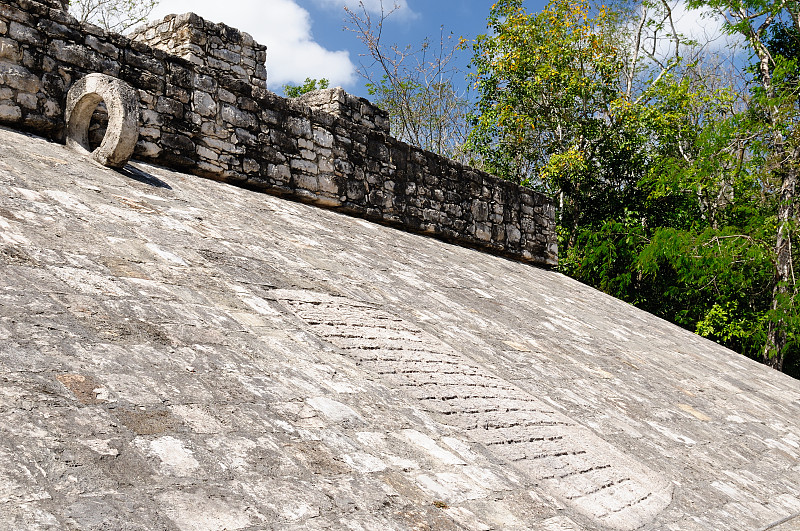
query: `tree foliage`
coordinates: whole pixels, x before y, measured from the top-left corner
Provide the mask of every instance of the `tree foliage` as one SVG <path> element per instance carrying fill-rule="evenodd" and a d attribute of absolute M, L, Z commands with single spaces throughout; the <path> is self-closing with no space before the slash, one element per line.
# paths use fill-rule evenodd
<path fill-rule="evenodd" d="M 499 0 L 488 15 L 488 33 L 477 38 L 473 46 L 478 105 L 468 145 L 475 160 L 502 177 L 546 191 L 558 204 L 560 267 L 565 273 L 779 369 L 800 375 L 800 321 L 791 242 L 797 237 L 797 198 L 795 194 L 800 148 L 798 83 L 800 60 L 797 3 L 778 0 L 692 0 L 727 16 L 727 30 L 744 36 L 753 67 L 744 68 L 678 33 L 667 0 L 621 1 L 612 7 L 590 4 L 588 0 L 553 0 L 539 13 L 527 13 L 522 0 Z"/>
<path fill-rule="evenodd" d="M 800 3 L 788 0 L 690 0 L 689 5 L 713 8 L 725 21 L 727 30 L 744 38 L 748 44 L 753 61 L 750 103 L 746 120 L 742 122 L 742 130 L 749 134 L 749 147 L 758 166 L 752 170 L 760 173 L 760 183 L 768 192 L 773 203 L 770 211 L 774 217 L 769 220 L 774 226 L 772 299 L 767 317 L 767 333 L 762 355 L 767 363 L 780 370 L 788 353 L 794 355 L 798 347 L 796 331 L 800 325 L 797 306 L 798 290 L 794 273 L 793 242 L 797 237 L 798 222 L 797 188 L 800 171 L 800 131 L 797 126 L 800 115 L 797 80 L 800 69 L 800 51 L 797 47 L 800 30 Z"/>
<path fill-rule="evenodd" d="M 316 90 L 329 88 L 329 80 L 325 78 L 318 79 L 306 78 L 302 85 L 287 84 L 283 86 L 284 95 L 287 97 L 292 98 L 298 97 L 304 94 Z"/>
<path fill-rule="evenodd" d="M 539 14 L 529 14 L 524 10 L 522 0 L 501 0 L 492 7 L 488 21 L 492 33 L 477 37 L 473 62 L 479 98 L 475 128 L 470 139 L 470 147 L 491 171 L 522 183 L 529 182 L 545 173 L 550 175 L 571 173 L 577 179 L 588 170 L 586 152 L 598 146 L 588 144 L 602 139 L 607 131 L 605 120 L 616 94 L 616 78 L 621 61 L 607 33 L 597 29 L 607 22 L 607 12 L 599 12 L 595 18 L 588 18 L 586 1 L 570 2 L 564 1 L 552 2 Z"/>
<path fill-rule="evenodd" d="M 110 32 L 123 33 L 147 21 L 150 14 L 158 4 L 160 0 L 70 0 L 69 12 L 81 22 L 89 22 L 97 25 Z"/>

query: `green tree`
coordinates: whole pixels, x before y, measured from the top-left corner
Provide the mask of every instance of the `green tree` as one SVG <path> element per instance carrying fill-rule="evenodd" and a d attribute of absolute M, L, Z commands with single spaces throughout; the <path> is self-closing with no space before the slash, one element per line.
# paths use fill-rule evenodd
<path fill-rule="evenodd" d="M 477 161 L 501 176 L 546 191 L 557 200 L 561 271 L 780 369 L 787 357 L 798 375 L 797 315 L 790 242 L 786 258 L 787 241 L 796 234 L 796 211 L 785 198 L 795 188 L 787 172 L 794 162 L 786 148 L 779 157 L 775 147 L 796 145 L 797 72 L 786 50 L 796 50 L 791 32 L 774 32 L 764 39 L 776 63 L 773 85 L 783 87 L 770 97 L 760 77 L 748 86 L 746 73 L 703 54 L 703 49 L 676 32 L 668 2 L 619 2 L 613 10 L 585 1 L 552 0 L 541 13 L 527 14 L 521 0 L 499 0 L 489 13 L 489 33 L 475 40 L 473 65 L 479 94 L 478 111 L 469 144 Z M 778 105 L 782 125 L 776 126 L 766 102 Z"/>
<path fill-rule="evenodd" d="M 537 181 L 553 155 L 561 159 L 554 162 L 561 168 L 575 173 L 585 166 L 587 142 L 602 135 L 596 134 L 606 129 L 604 117 L 608 115 L 609 106 L 616 97 L 617 81 L 620 59 L 606 32 L 596 30 L 606 22 L 606 12 L 601 12 L 594 18 L 588 17 L 588 5 L 585 1 L 571 2 L 564 0 L 551 1 L 541 13 L 529 14 L 524 10 L 522 0 L 500 0 L 492 7 L 488 20 L 489 33 L 478 37 L 473 47 L 473 62 L 478 99 L 475 127 L 470 136 L 469 147 L 489 169 L 502 177 L 522 183 Z"/>
<path fill-rule="evenodd" d="M 283 91 L 285 96 L 291 98 L 295 98 L 312 91 L 329 88 L 329 80 L 325 78 L 318 79 L 306 78 L 302 85 L 287 84 L 283 86 Z"/>
<path fill-rule="evenodd" d="M 478 37 L 473 48 L 473 64 L 478 95 L 477 113 L 468 146 L 478 163 L 497 175 L 550 193 L 557 199 L 561 236 L 559 244 L 562 254 L 571 252 L 582 228 L 612 217 L 637 201 L 636 196 L 640 192 L 636 187 L 644 162 L 639 131 L 626 121 L 618 119 L 621 82 L 626 63 L 615 29 L 619 14 L 602 8 L 593 11 L 587 1 L 552 0 L 541 13 L 531 14 L 525 11 L 522 0 L 501 0 L 492 7 L 488 21 L 490 33 Z"/>
<path fill-rule="evenodd" d="M 765 173 L 763 181 L 775 197 L 774 278 L 767 336 L 763 352 L 764 361 L 781 370 L 789 347 L 797 348 L 796 331 L 800 325 L 797 309 L 798 290 L 793 267 L 793 239 L 797 237 L 798 218 L 797 195 L 798 176 L 800 172 L 800 131 L 797 126 L 800 113 L 797 82 L 800 56 L 797 49 L 797 36 L 800 32 L 800 3 L 792 0 L 690 0 L 689 5 L 710 7 L 725 19 L 727 30 L 744 38 L 755 61 L 754 69 L 755 79 L 748 128 L 754 137 L 752 148 Z"/>

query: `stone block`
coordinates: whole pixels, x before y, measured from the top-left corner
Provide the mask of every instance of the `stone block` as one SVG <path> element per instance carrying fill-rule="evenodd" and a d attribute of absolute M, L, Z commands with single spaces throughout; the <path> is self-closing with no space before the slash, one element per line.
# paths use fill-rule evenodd
<path fill-rule="evenodd" d="M 490 225 L 485 223 L 476 223 L 473 233 L 476 238 L 481 241 L 487 242 L 492 239 L 492 230 Z"/>
<path fill-rule="evenodd" d="M 7 33 L 9 37 L 19 42 L 27 44 L 37 44 L 43 41 L 43 38 L 40 32 L 33 28 L 15 21 L 10 22 Z"/>
<path fill-rule="evenodd" d="M 227 141 L 219 139 L 213 138 L 204 138 L 203 140 L 205 144 L 214 149 L 220 152 L 226 152 L 237 153 L 241 151 L 241 148 L 239 148 L 235 145 Z"/>
<path fill-rule="evenodd" d="M 162 134 L 162 143 L 165 147 L 177 150 L 178 151 L 188 153 L 194 153 L 196 148 L 194 142 L 187 136 L 179 134 Z"/>
<path fill-rule="evenodd" d="M 221 153 L 217 162 L 222 165 L 228 168 L 239 168 L 241 164 L 241 158 L 235 155 L 236 154 Z"/>
<path fill-rule="evenodd" d="M 22 66 L 6 62 L 0 62 L 0 81 L 5 85 L 9 87 L 23 92 L 32 93 L 38 92 L 41 87 L 41 83 L 38 77 Z"/>
<path fill-rule="evenodd" d="M 308 119 L 294 116 L 288 118 L 286 125 L 286 129 L 294 136 L 308 139 L 312 138 L 312 133 L 311 124 Z"/>
<path fill-rule="evenodd" d="M 119 51 L 117 47 L 110 43 L 103 41 L 92 35 L 87 35 L 85 42 L 87 46 L 96 51 L 111 58 L 116 59 L 119 57 Z"/>
<path fill-rule="evenodd" d="M 254 147 L 258 146 L 258 138 L 249 131 L 245 129 L 241 128 L 237 128 L 234 133 L 232 137 L 232 142 Z"/>
<path fill-rule="evenodd" d="M 518 243 L 521 238 L 521 232 L 518 226 L 514 224 L 508 224 L 505 226 L 506 234 L 506 238 L 508 242 L 513 243 Z"/>
<path fill-rule="evenodd" d="M 293 173 L 292 178 L 297 188 L 317 193 L 319 190 L 319 186 L 316 175 L 311 175 L 307 173 Z"/>
<path fill-rule="evenodd" d="M 237 104 L 242 110 L 250 112 L 256 114 L 261 110 L 261 106 L 253 99 L 247 96 L 239 96 L 237 99 Z"/>
<path fill-rule="evenodd" d="M 214 57 L 203 56 L 203 60 L 205 64 L 208 68 L 216 70 L 220 72 L 228 72 L 231 70 L 231 66 L 229 63 L 213 58 Z"/>
<path fill-rule="evenodd" d="M 255 70 L 255 77 L 259 79 L 266 80 L 267 78 L 267 74 L 266 67 L 262 64 L 257 64 Z M 260 62 L 263 63 L 263 60 Z"/>
<path fill-rule="evenodd" d="M 142 127 L 140 130 L 140 136 L 146 138 L 154 140 L 158 140 L 161 135 L 161 129 L 154 127 Z"/>
<path fill-rule="evenodd" d="M 39 71 L 38 63 L 39 55 L 33 52 L 29 46 L 23 44 L 22 51 L 22 57 L 20 62 L 22 66 L 32 70 Z"/>
<path fill-rule="evenodd" d="M 183 117 L 184 113 L 184 106 L 180 102 L 170 98 L 160 97 L 157 102 L 156 107 L 157 112 L 179 119 Z"/>
<path fill-rule="evenodd" d="M 158 76 L 165 76 L 166 73 L 164 63 L 153 56 L 148 56 L 143 53 L 136 52 L 132 49 L 126 49 L 124 55 L 124 62 L 129 65 L 139 69 L 147 71 Z"/>
<path fill-rule="evenodd" d="M 219 164 L 215 164 L 209 161 L 200 161 L 196 164 L 198 168 L 203 171 L 210 174 L 215 174 L 220 175 L 225 169 L 225 167 Z"/>
<path fill-rule="evenodd" d="M 181 87 L 173 85 L 168 83 L 166 86 L 166 96 L 175 100 L 179 101 L 180 103 L 185 105 L 190 103 L 191 99 L 189 95 L 189 91 Z"/>
<path fill-rule="evenodd" d="M 336 172 L 342 175 L 347 176 L 351 175 L 353 172 L 353 165 L 349 162 L 345 160 L 337 159 L 334 162 L 334 167 Z"/>
<path fill-rule="evenodd" d="M 231 124 L 236 127 L 255 127 L 257 123 L 256 117 L 251 113 L 242 110 L 230 105 L 222 105 L 221 118 L 226 122 Z"/>
<path fill-rule="evenodd" d="M 156 158 L 162 151 L 160 146 L 155 143 L 143 140 L 140 140 L 137 144 L 134 154 L 139 157 L 144 158 Z"/>
<path fill-rule="evenodd" d="M 88 63 L 86 55 L 86 50 L 81 46 L 73 43 L 69 43 L 59 40 L 53 40 L 48 50 L 51 55 L 57 60 L 61 62 L 83 67 L 87 67 Z"/>
<path fill-rule="evenodd" d="M 148 105 L 154 105 L 156 101 L 155 96 L 149 92 L 145 90 L 139 89 L 139 96 L 141 103 Z"/>
<path fill-rule="evenodd" d="M 444 208 L 447 213 L 449 214 L 452 219 L 457 219 L 461 218 L 464 214 L 463 209 L 458 205 L 451 204 L 447 204 Z"/>
<path fill-rule="evenodd" d="M 141 115 L 141 119 L 144 125 L 152 125 L 157 126 L 163 123 L 161 115 L 156 111 L 151 109 L 147 109 L 142 111 Z"/>
<path fill-rule="evenodd" d="M 196 90 L 193 95 L 192 102 L 193 100 L 193 110 L 202 116 L 214 116 L 217 112 L 217 105 L 215 100 L 211 94 L 198 90 Z"/>
<path fill-rule="evenodd" d="M 335 178 L 335 176 L 328 174 L 320 174 L 318 177 L 318 190 L 326 193 L 338 195 L 340 187 Z"/>
<path fill-rule="evenodd" d="M 29 23 L 31 18 L 29 14 L 25 11 L 21 10 L 16 7 L 6 3 L 0 3 L 0 17 L 7 20 L 19 22 L 24 23 Z"/>
<path fill-rule="evenodd" d="M 240 77 L 249 81 L 250 76 L 249 76 L 247 71 L 239 65 L 231 65 L 230 67 L 230 71 Z"/>
<path fill-rule="evenodd" d="M 334 138 L 332 132 L 316 127 L 313 130 L 313 134 L 314 142 L 320 146 L 326 148 L 330 148 L 333 146 L 333 142 Z"/>
<path fill-rule="evenodd" d="M 261 171 L 261 167 L 258 162 L 252 159 L 245 158 L 243 162 L 243 172 L 250 174 L 257 174 Z"/>
<path fill-rule="evenodd" d="M 297 153 L 297 139 L 279 129 L 272 129 L 269 135 L 270 140 L 269 144 L 278 150 L 287 153 Z"/>
<path fill-rule="evenodd" d="M 492 242 L 504 242 L 506 239 L 505 227 L 501 224 L 493 224 L 492 227 Z"/>
<path fill-rule="evenodd" d="M 201 125 L 201 134 L 205 136 L 210 136 L 218 138 L 227 138 L 229 133 L 227 129 L 221 125 L 220 125 L 215 122 L 206 120 Z"/>
<path fill-rule="evenodd" d="M 236 52 L 226 48 L 220 48 L 211 50 L 210 55 L 215 58 L 228 63 L 233 64 L 239 64 L 242 58 L 240 54 Z"/>
<path fill-rule="evenodd" d="M 223 88 L 219 88 L 217 92 L 217 96 L 219 100 L 226 103 L 235 104 L 237 103 L 237 99 L 235 95 L 229 91 Z"/>
<path fill-rule="evenodd" d="M 197 146 L 197 154 L 204 159 L 209 160 L 215 161 L 219 159 L 219 155 L 214 151 L 207 148 L 201 145 Z"/>
<path fill-rule="evenodd" d="M 13 62 L 18 62 L 21 58 L 21 52 L 18 43 L 12 39 L 4 38 L 0 38 L 0 60 L 7 60 Z"/>
<path fill-rule="evenodd" d="M 366 194 L 366 188 L 363 182 L 356 181 L 352 180 L 346 180 L 346 195 L 348 199 L 352 201 L 361 202 L 364 198 Z"/>
<path fill-rule="evenodd" d="M 24 108 L 31 110 L 36 110 L 38 106 L 38 99 L 35 94 L 23 93 L 19 93 L 16 98 L 18 103 Z"/>
<path fill-rule="evenodd" d="M 291 177 L 290 167 L 286 165 L 281 165 L 269 164 L 267 170 L 267 175 L 271 178 L 281 182 L 288 182 Z"/>
<path fill-rule="evenodd" d="M 483 222 L 487 220 L 489 211 L 488 204 L 484 201 L 475 200 L 472 204 L 471 211 L 474 221 Z"/>
<path fill-rule="evenodd" d="M 190 68 L 184 65 L 175 63 L 170 63 L 168 66 L 168 76 L 166 81 L 171 85 L 179 87 L 183 89 L 189 90 L 194 88 L 194 75 Z"/>
<path fill-rule="evenodd" d="M 303 159 L 293 159 L 289 162 L 292 169 L 301 171 L 310 174 L 315 175 L 319 172 L 317 164 Z"/>
<path fill-rule="evenodd" d="M 19 121 L 22 117 L 22 111 L 17 105 L 0 104 L 0 121 L 6 123 Z"/>
<path fill-rule="evenodd" d="M 155 75 L 149 72 L 138 70 L 129 66 L 124 66 L 121 70 L 119 77 L 127 81 L 132 84 L 136 84 L 137 88 L 147 91 L 154 94 L 163 94 L 166 83 L 165 79 L 161 76 Z"/>

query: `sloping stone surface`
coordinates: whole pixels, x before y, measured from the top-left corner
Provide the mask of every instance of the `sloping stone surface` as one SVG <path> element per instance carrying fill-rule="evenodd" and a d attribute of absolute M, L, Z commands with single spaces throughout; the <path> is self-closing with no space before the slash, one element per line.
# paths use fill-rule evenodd
<path fill-rule="evenodd" d="M 760 529 L 800 512 L 800 392 L 798 382 L 558 274 L 286 200 L 137 163 L 119 173 L 76 157 L 63 146 L 0 129 L 0 516 L 0 529 L 629 529 L 690 530 Z M 779 524 L 789 530 L 796 519 Z"/>

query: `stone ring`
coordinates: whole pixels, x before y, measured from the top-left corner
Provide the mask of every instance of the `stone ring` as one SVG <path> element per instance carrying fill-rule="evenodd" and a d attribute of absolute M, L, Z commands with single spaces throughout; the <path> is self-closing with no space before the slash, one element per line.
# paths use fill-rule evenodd
<path fill-rule="evenodd" d="M 88 155 L 104 166 L 119 168 L 123 167 L 132 155 L 139 136 L 139 117 L 140 107 L 138 95 L 130 85 L 116 78 L 103 74 L 91 73 L 78 81 L 68 90 L 65 115 L 67 126 L 66 144 L 70 148 Z M 109 121 L 106 133 L 99 147 L 91 151 L 88 138 L 89 127 L 94 110 L 101 101 L 105 103 L 108 110 Z"/>

